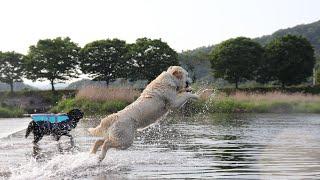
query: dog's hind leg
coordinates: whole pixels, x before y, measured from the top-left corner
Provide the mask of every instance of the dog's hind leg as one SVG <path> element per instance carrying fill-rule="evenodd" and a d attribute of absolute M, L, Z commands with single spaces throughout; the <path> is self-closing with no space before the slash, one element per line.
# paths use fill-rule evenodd
<path fill-rule="evenodd" d="M 43 135 L 34 135 L 34 139 L 33 144 L 36 144 L 42 139 Z"/>
<path fill-rule="evenodd" d="M 55 138 L 56 141 L 59 141 L 61 137 L 60 135 L 56 135 Z"/>
<path fill-rule="evenodd" d="M 31 121 L 28 126 L 26 130 L 26 131 L 25 137 L 26 139 L 33 130 L 35 126 L 35 122 L 33 121 Z"/>
<path fill-rule="evenodd" d="M 97 140 L 92 148 L 91 152 L 89 153 L 93 154 L 97 154 L 96 153 L 100 146 L 102 146 L 104 142 L 104 139 L 99 139 L 101 140 Z"/>
<path fill-rule="evenodd" d="M 73 137 L 71 134 L 66 134 L 64 135 L 70 138 L 70 142 L 71 146 L 74 146 L 74 142 Z"/>
<path fill-rule="evenodd" d="M 111 141 L 107 139 L 108 140 L 105 140 L 102 146 L 102 150 L 100 155 L 99 158 L 99 162 L 101 162 L 105 157 L 108 150 L 109 149 L 110 149 L 112 145 Z"/>

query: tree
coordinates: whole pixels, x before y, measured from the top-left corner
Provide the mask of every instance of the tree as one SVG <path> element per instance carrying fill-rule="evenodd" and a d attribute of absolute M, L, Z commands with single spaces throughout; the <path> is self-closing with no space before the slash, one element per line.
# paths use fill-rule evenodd
<path fill-rule="evenodd" d="M 214 48 L 210 55 L 211 59 L 211 63 L 213 70 L 214 76 L 217 78 L 222 78 L 232 83 L 235 83 L 236 88 L 238 88 L 238 83 L 245 80 L 251 80 L 255 79 L 256 73 L 261 61 L 263 53 L 263 48 L 257 43 L 248 38 L 242 37 L 237 37 L 239 38 L 231 39 L 227 40 L 221 43 Z"/>
<path fill-rule="evenodd" d="M 166 43 L 161 41 L 161 39 L 157 39 L 153 40 L 145 38 L 136 39 L 136 43 L 130 45 L 129 55 L 132 68 L 131 75 L 131 80 L 144 79 L 150 81 L 157 77 L 160 73 L 166 70 L 169 66 L 178 65 L 178 54 Z"/>
<path fill-rule="evenodd" d="M 127 58 L 128 48 L 126 42 L 118 39 L 114 39 L 112 40 L 109 39 L 105 40 L 100 40 L 92 42 L 86 45 L 81 51 L 81 64 L 80 62 L 81 69 L 84 73 L 88 73 L 94 78 L 93 80 L 105 81 L 108 87 L 110 82 L 114 81 L 117 78 L 126 78 L 129 66 L 128 67 Z"/>
<path fill-rule="evenodd" d="M 262 67 L 260 71 L 264 72 L 264 74 L 261 74 L 261 79 L 265 81 L 275 81 L 279 83 L 284 87 L 287 85 L 293 85 L 298 84 L 307 80 L 312 74 L 315 63 L 315 59 L 314 52 L 313 48 L 306 38 L 304 38 L 301 36 L 288 35 L 275 39 L 265 46 L 265 59 Z"/>
<path fill-rule="evenodd" d="M 76 67 L 78 63 L 79 57 L 79 53 L 78 55 L 80 49 L 77 44 L 73 43 L 70 38 L 63 38 L 59 37 L 54 39 L 49 39 L 39 40 L 35 46 L 30 46 L 28 54 L 24 60 L 24 64 L 27 74 L 27 78 L 34 80 L 42 80 L 46 79 L 50 81 L 52 89 L 52 91 L 55 91 L 54 85 L 57 81 L 62 82 L 70 78 L 77 77 Z"/>
<path fill-rule="evenodd" d="M 15 82 L 22 82 L 23 70 L 22 65 L 22 61 L 23 55 L 15 52 L 6 52 L 4 53 L 0 52 L 0 81 L 6 83 L 10 85 L 10 90 L 12 94 L 13 90 L 13 86 Z"/>

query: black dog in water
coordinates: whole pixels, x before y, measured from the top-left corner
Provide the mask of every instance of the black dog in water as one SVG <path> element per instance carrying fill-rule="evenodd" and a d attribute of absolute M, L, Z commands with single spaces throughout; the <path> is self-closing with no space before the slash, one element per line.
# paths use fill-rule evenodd
<path fill-rule="evenodd" d="M 60 122 L 56 122 L 54 123 L 47 121 L 31 121 L 28 126 L 25 137 L 27 138 L 32 131 L 34 135 L 34 139 L 33 143 L 35 144 L 41 140 L 44 135 L 53 135 L 56 140 L 59 141 L 60 137 L 63 136 L 67 136 L 71 138 L 72 140 L 72 136 L 68 133 L 77 126 L 77 124 L 83 116 L 83 112 L 81 110 L 77 109 L 73 109 L 67 113 L 68 119 L 64 121 Z"/>

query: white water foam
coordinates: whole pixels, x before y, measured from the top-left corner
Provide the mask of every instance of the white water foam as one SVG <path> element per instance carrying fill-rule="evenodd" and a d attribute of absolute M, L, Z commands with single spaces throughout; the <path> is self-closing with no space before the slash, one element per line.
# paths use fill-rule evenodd
<path fill-rule="evenodd" d="M 102 174 L 117 174 L 123 170 L 129 170 L 137 166 L 148 164 L 175 164 L 178 162 L 185 163 L 185 161 L 167 153 L 163 153 L 163 156 L 159 156 L 160 152 L 154 152 L 128 151 L 127 150 L 121 151 L 111 149 L 109 150 L 106 158 L 100 164 L 98 161 L 98 157 L 99 153 L 96 155 L 91 155 L 87 152 L 80 152 L 76 154 L 63 154 L 54 156 L 52 159 L 42 163 L 37 162 L 33 159 L 31 159 L 25 164 L 15 168 L 11 168 L 10 171 L 12 174 L 10 179 L 45 179 L 68 178 L 72 179 L 76 178 L 83 178 L 87 177 L 98 176 Z"/>

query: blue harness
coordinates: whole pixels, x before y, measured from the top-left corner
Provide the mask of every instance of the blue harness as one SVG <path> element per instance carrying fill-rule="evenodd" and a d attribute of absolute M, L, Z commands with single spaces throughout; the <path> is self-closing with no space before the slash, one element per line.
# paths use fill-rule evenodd
<path fill-rule="evenodd" d="M 62 122 L 67 121 L 69 120 L 69 116 L 65 114 L 34 114 L 32 115 L 31 116 L 32 120 L 36 122 L 37 123 L 43 121 L 53 123 L 58 123 Z"/>

